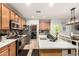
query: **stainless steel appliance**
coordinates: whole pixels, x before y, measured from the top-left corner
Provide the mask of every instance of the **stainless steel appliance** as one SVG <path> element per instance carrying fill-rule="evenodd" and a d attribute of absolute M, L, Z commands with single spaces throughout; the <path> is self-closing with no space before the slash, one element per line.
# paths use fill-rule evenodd
<path fill-rule="evenodd" d="M 10 29 L 19 29 L 19 25 L 17 21 L 11 20 L 10 21 Z"/>

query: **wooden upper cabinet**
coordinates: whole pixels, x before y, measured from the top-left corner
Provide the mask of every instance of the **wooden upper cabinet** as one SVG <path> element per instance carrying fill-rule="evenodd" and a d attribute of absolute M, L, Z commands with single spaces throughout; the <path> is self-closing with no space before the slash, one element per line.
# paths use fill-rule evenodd
<path fill-rule="evenodd" d="M 15 12 L 8 8 L 6 4 L 0 4 L 0 29 L 5 30 L 11 29 L 10 28 L 10 24 L 9 24 L 11 19 L 12 20 L 13 20 L 19 23 L 20 30 L 21 29 L 23 29 L 23 25 L 27 24 L 26 23 L 24 19 L 16 14 Z"/>
<path fill-rule="evenodd" d="M 14 19 L 15 16 L 13 11 L 10 11 L 10 16 L 11 20 L 15 20 Z"/>
<path fill-rule="evenodd" d="M 26 25 L 26 22 L 24 18 L 23 21 L 23 25 Z"/>
<path fill-rule="evenodd" d="M 22 27 L 22 19 L 23 18 L 19 17 L 19 28 L 21 31 Z"/>
<path fill-rule="evenodd" d="M 17 21 L 18 23 L 19 19 L 18 14 L 17 16 L 15 13 L 15 21 Z"/>
<path fill-rule="evenodd" d="M 19 17 L 19 29 L 23 30 L 21 29 L 23 29 L 23 25 L 26 25 L 26 21 L 21 17 Z"/>
<path fill-rule="evenodd" d="M 10 16 L 10 11 L 6 6 L 2 4 L 2 29 L 9 29 Z"/>
<path fill-rule="evenodd" d="M 24 21 L 23 17 L 22 20 L 22 28 L 23 30 Z"/>
<path fill-rule="evenodd" d="M 24 18 L 24 25 L 26 25 L 26 22 Z"/>
<path fill-rule="evenodd" d="M 1 7 L 1 3 L 0 6 L 0 30 L 1 28 L 1 12 L 2 14 L 1 10 L 2 8 Z"/>
<path fill-rule="evenodd" d="M 42 30 L 50 30 L 50 21 L 40 21 L 39 25 L 39 29 Z"/>
<path fill-rule="evenodd" d="M 23 18 L 21 18 L 22 24 L 21 22 L 22 26 L 21 29 L 23 29 Z"/>

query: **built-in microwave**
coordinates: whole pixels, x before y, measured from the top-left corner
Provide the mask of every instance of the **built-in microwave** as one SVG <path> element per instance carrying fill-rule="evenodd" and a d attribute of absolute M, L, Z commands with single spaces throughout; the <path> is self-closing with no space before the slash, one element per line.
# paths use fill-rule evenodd
<path fill-rule="evenodd" d="M 17 21 L 11 20 L 10 21 L 10 29 L 19 29 L 19 25 Z"/>

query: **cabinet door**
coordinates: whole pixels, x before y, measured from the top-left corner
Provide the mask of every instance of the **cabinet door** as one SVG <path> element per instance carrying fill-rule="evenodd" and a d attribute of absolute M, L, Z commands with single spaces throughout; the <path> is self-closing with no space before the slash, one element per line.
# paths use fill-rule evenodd
<path fill-rule="evenodd" d="M 25 24 L 25 21 L 22 17 L 22 30 Z"/>
<path fill-rule="evenodd" d="M 15 42 L 11 44 L 9 48 L 10 48 L 10 56 L 16 56 L 16 43 Z"/>
<path fill-rule="evenodd" d="M 48 49 L 46 50 L 47 49 L 41 50 L 40 50 L 39 54 L 40 52 L 40 56 L 62 56 L 62 50 L 56 49 Z"/>
<path fill-rule="evenodd" d="M 7 17 L 6 22 L 7 20 L 6 25 L 6 29 L 9 29 L 10 25 L 9 27 L 10 19 L 10 11 L 7 7 Z"/>
<path fill-rule="evenodd" d="M 21 17 L 21 31 L 23 28 L 23 19 Z"/>
<path fill-rule="evenodd" d="M 9 25 L 10 17 L 10 11 L 7 7 L 2 4 L 2 29 L 9 29 Z"/>
<path fill-rule="evenodd" d="M 22 21 L 20 16 L 19 18 L 19 28 L 21 31 L 22 27 Z"/>
<path fill-rule="evenodd" d="M 2 18 L 1 14 L 2 12 L 1 11 L 2 7 L 1 9 L 1 3 L 0 6 L 0 30 L 1 28 L 1 16 Z"/>
<path fill-rule="evenodd" d="M 40 21 L 39 25 L 39 29 L 42 30 L 48 30 L 49 32 L 50 28 L 50 21 Z"/>
<path fill-rule="evenodd" d="M 26 20 L 24 18 L 24 25 L 26 25 Z"/>
<path fill-rule="evenodd" d="M 0 52 L 0 56 L 10 56 L 8 54 L 9 52 L 7 48 L 6 50 L 4 50 L 1 54 Z"/>
<path fill-rule="evenodd" d="M 76 54 L 75 49 L 63 49 L 62 52 L 62 56 L 75 56 Z"/>
<path fill-rule="evenodd" d="M 23 19 L 21 19 L 22 21 L 22 30 L 23 28 Z"/>
<path fill-rule="evenodd" d="M 14 12 L 12 11 L 10 11 L 11 15 L 10 13 L 11 17 L 10 15 L 12 21 L 13 19 L 14 21 Z"/>
<path fill-rule="evenodd" d="M 15 14 L 15 20 L 17 23 L 19 18 L 17 17 L 19 16 Z"/>

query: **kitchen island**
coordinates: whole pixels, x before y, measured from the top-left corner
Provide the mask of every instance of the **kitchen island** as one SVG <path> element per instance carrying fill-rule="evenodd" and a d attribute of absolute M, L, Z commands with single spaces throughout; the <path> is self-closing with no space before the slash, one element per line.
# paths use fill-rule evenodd
<path fill-rule="evenodd" d="M 51 39 L 46 38 L 42 39 L 40 38 L 38 39 L 39 47 L 39 54 L 42 56 L 75 56 L 76 54 L 76 48 L 78 48 L 78 47 L 72 44 L 61 39 L 56 40 L 55 42 L 51 41 L 49 40 Z M 42 38 L 43 38 L 43 37 L 42 36 Z"/>

